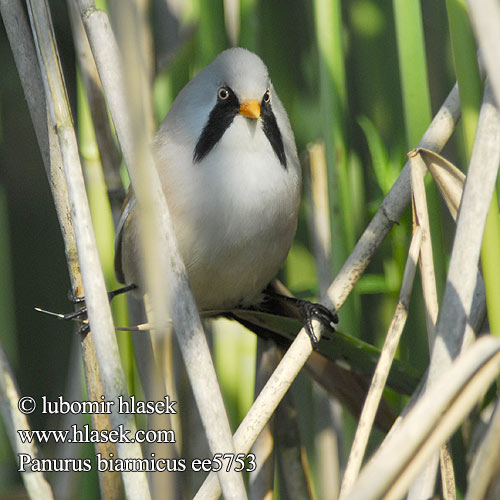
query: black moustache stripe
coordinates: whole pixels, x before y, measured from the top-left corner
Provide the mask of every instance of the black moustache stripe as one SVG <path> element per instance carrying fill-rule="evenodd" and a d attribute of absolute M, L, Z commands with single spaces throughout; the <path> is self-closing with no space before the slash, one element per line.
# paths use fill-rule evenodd
<path fill-rule="evenodd" d="M 195 147 L 193 158 L 195 163 L 199 162 L 205 158 L 220 140 L 233 121 L 235 116 L 239 113 L 240 104 L 236 96 L 232 90 L 228 89 L 229 93 L 229 97 L 225 99 L 219 99 L 212 110 L 199 138 Z M 263 131 L 270 143 L 277 157 L 284 168 L 287 168 L 286 156 L 281 134 L 274 114 L 270 102 L 261 101 L 261 116 L 263 124 Z"/>
<path fill-rule="evenodd" d="M 280 162 L 285 169 L 287 168 L 287 162 L 282 137 L 274 114 L 272 110 L 271 103 L 263 100 L 261 104 L 261 115 L 263 123 L 263 130 Z"/>
<path fill-rule="evenodd" d="M 236 96 L 229 88 L 229 97 L 223 100 L 219 99 L 213 108 L 198 140 L 194 152 L 194 162 L 196 163 L 202 160 L 214 147 L 222 137 L 238 113 L 240 105 Z"/>

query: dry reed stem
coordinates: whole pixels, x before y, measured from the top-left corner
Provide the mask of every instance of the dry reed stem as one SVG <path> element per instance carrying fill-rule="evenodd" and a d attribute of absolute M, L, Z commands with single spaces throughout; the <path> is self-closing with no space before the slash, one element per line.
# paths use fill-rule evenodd
<path fill-rule="evenodd" d="M 490 86 L 487 82 L 481 109 L 476 136 L 457 222 L 457 228 L 449 268 L 446 286 L 437 322 L 436 337 L 430 363 L 426 386 L 431 387 L 434 381 L 446 370 L 462 348 L 466 326 L 470 319 L 477 282 L 477 270 L 484 227 L 492 196 L 500 160 L 500 114 L 494 104 Z M 426 477 L 415 484 L 410 493 L 410 498 L 419 498 L 430 495 L 434 489 L 436 469 L 436 459 L 432 459 L 424 473 Z"/>
<path fill-rule="evenodd" d="M 421 227 L 417 226 L 413 235 L 403 276 L 399 298 L 394 315 L 392 320 L 380 355 L 357 427 L 353 443 L 344 475 L 339 498 L 341 500 L 346 499 L 350 493 L 360 469 L 377 410 L 381 400 L 387 379 L 407 317 L 418 257 L 421 249 L 423 234 Z"/>
<path fill-rule="evenodd" d="M 434 267 L 431 235 L 423 173 L 427 171 L 425 164 L 420 154 L 416 151 L 412 151 L 409 155 L 410 160 L 413 200 L 414 224 L 422 229 L 422 245 L 420 251 L 419 262 L 425 309 L 429 352 L 432 352 L 435 336 L 435 330 L 439 310 Z M 441 474 L 443 490 L 447 499 L 456 490 L 452 464 L 450 468 L 451 456 L 445 443 L 441 448 L 440 453 Z"/>
<path fill-rule="evenodd" d="M 325 152 L 325 147 L 323 143 L 316 143 L 308 148 L 308 178 L 307 189 L 311 214 L 309 224 L 314 256 L 321 295 L 325 294 L 331 282 L 332 277 L 330 217 L 328 195 L 327 168 Z"/>
<path fill-rule="evenodd" d="M 249 500 L 272 500 L 274 489 L 275 458 L 274 443 L 274 419 L 272 418 L 266 425 L 256 440 L 250 452 L 255 454 L 256 469 L 249 474 Z M 257 397 L 279 362 L 279 352 L 278 348 L 274 342 L 270 340 L 257 337 L 256 369 L 255 390 L 255 398 Z"/>
<path fill-rule="evenodd" d="M 452 217 L 456 220 L 463 192 L 463 188 L 465 181 L 465 175 L 460 170 L 447 160 L 441 156 L 431 151 L 423 149 L 416 150 L 423 160 L 437 185 Z M 466 329 L 464 335 L 464 346 L 470 344 L 478 333 L 486 314 L 486 303 L 484 285 L 482 276 L 478 268 L 477 273 L 476 287 L 474 293 L 470 317 L 466 325 Z"/>
<path fill-rule="evenodd" d="M 112 136 L 105 98 L 93 56 L 77 6 L 73 0 L 68 0 L 70 15 L 78 58 L 96 132 L 96 137 L 101 154 L 102 166 L 113 216 L 114 225 L 116 230 L 120 218 L 124 195 L 119 168 L 120 161 Z M 134 354 L 143 389 L 149 401 L 160 401 L 166 393 L 165 381 L 162 375 L 162 354 L 155 362 L 152 341 L 157 340 L 163 347 L 171 339 L 170 330 L 167 335 L 133 335 Z M 145 117 L 136 117 L 141 124 L 142 134 L 135 133 L 134 137 L 140 136 L 147 147 L 151 141 L 154 130 L 151 89 L 152 71 L 151 63 L 152 57 L 151 53 L 152 49 L 148 33 L 151 29 L 146 24 L 145 5 L 143 1 L 138 7 L 140 11 L 136 18 L 141 20 L 141 27 L 136 32 L 144 35 L 136 46 L 140 51 L 141 71 L 134 73 L 141 77 L 142 101 Z M 151 494 L 155 498 L 155 492 L 162 491 L 166 500 L 177 491 L 175 483 L 179 476 L 175 473 L 166 474 L 156 471 L 149 474 L 149 482 Z M 143 446 L 143 452 L 148 455 L 152 453 L 167 459 L 176 458 L 178 454 L 177 444 L 168 443 L 151 443 Z M 171 416 L 167 414 L 154 414 L 148 420 L 147 429 L 172 429 Z M 132 306 L 129 310 L 129 316 L 132 322 L 139 319 L 140 313 L 134 317 L 131 313 L 138 310 Z M 129 304 L 136 298 L 128 299 Z"/>
<path fill-rule="evenodd" d="M 234 436 L 235 449 L 237 453 L 247 453 L 257 437 L 273 413 L 282 398 L 297 375 L 311 351 L 311 341 L 303 329 L 304 336 L 299 334 L 285 354 L 282 360 L 246 415 L 240 424 Z M 194 498 L 201 500 L 215 499 L 221 494 L 216 475 L 211 472 Z M 319 332 L 320 324 L 313 319 L 313 325 L 315 332 Z"/>
<path fill-rule="evenodd" d="M 479 46 L 480 52 L 485 64 L 487 74 L 490 80 L 495 98 L 498 106 L 500 106 L 500 68 L 498 64 L 498 55 L 500 52 L 500 40 L 498 35 L 500 32 L 500 6 L 496 0 L 469 0 L 467 1 L 471 23 Z"/>
<path fill-rule="evenodd" d="M 275 428 L 276 450 L 276 460 L 278 468 L 278 479 L 281 497 L 293 499 L 303 499 L 312 498 L 311 481 L 308 461 L 306 452 L 301 439 L 297 419 L 297 410 L 291 392 L 287 392 L 278 406 L 275 413 L 275 419 L 277 424 Z"/>
<path fill-rule="evenodd" d="M 477 280 L 477 266 L 486 216 L 494 186 L 500 160 L 500 115 L 492 100 L 491 90 L 487 83 L 478 125 L 478 128 L 457 222 L 457 229 L 450 264 L 446 287 L 437 325 L 437 335 L 430 365 L 428 380 L 431 385 L 434 378 L 444 371 L 461 349 L 464 328 L 471 311 L 472 299 Z"/>
<path fill-rule="evenodd" d="M 422 159 L 418 154 L 410 153 L 410 162 L 414 212 L 415 224 L 421 228 L 422 232 L 422 244 L 419 258 L 420 270 L 425 308 L 429 352 L 431 352 L 435 337 L 435 328 L 439 310 L 433 257 L 432 242 L 424 181 L 424 176 L 427 170 Z"/>
<path fill-rule="evenodd" d="M 483 436 L 481 443 L 473 459 L 468 472 L 468 485 L 465 500 L 475 500 L 487 498 L 487 492 L 488 488 L 497 476 L 500 462 L 500 399 L 497 398 L 497 401 L 487 429 Z"/>
<path fill-rule="evenodd" d="M 206 340 L 188 283 L 183 262 L 178 254 L 172 223 L 156 169 L 145 137 L 140 118 L 144 113 L 143 102 L 135 97 L 141 94 L 141 78 L 136 71 L 139 65 L 132 66 L 137 56 L 137 46 L 134 42 L 134 35 L 139 27 L 134 18 L 134 6 L 127 2 L 120 2 L 118 27 L 125 32 L 121 39 L 125 45 L 122 49 L 128 56 L 122 59 L 106 14 L 95 9 L 93 2 L 88 0 L 77 0 L 84 25 L 99 73 L 123 154 L 137 199 L 137 205 L 141 231 L 140 239 L 146 280 L 146 287 L 151 303 L 155 325 L 167 325 L 170 309 L 174 327 L 208 440 L 212 452 L 233 453 L 234 449 L 229 424 Z M 246 495 L 241 475 L 233 470 L 227 472 L 223 469 L 218 473 L 222 483 L 225 498 L 245 499 Z M 124 73 L 122 67 L 123 62 L 129 70 Z"/>
<path fill-rule="evenodd" d="M 124 374 L 121 364 L 108 299 L 96 246 L 80 162 L 76 138 L 54 39 L 48 7 L 46 3 L 29 1 L 28 7 L 47 99 L 50 120 L 56 129 L 62 155 L 64 170 L 76 240 L 79 264 L 81 269 L 89 321 L 94 333 L 95 350 L 103 386 L 103 392 L 107 400 L 116 401 L 119 396 L 126 396 L 128 391 Z M 145 473 L 121 472 L 126 493 L 129 497 L 149 499 L 149 491 Z M 132 415 L 120 414 L 116 409 L 110 416 L 111 427 L 116 428 L 121 426 L 135 434 L 135 423 Z M 116 443 L 117 455 L 123 459 L 143 457 L 139 443 Z"/>
<path fill-rule="evenodd" d="M 314 441 L 316 453 L 316 463 L 318 480 L 317 484 L 318 498 L 331 498 L 331 500 L 336 500 L 340 489 L 341 477 L 341 466 L 344 447 L 344 435 L 342 413 L 343 409 L 341 405 L 337 400 L 332 398 L 321 385 L 313 385 L 314 393 L 316 396 L 315 401 L 314 412 L 317 422 L 317 430 Z"/>
<path fill-rule="evenodd" d="M 451 452 L 448 444 L 444 443 L 440 448 L 439 458 L 440 464 L 441 480 L 443 500 L 456 500 L 457 496 L 453 463 Z"/>
<path fill-rule="evenodd" d="M 113 137 L 106 103 L 96 66 L 78 10 L 73 0 L 67 0 L 78 62 L 82 76 L 83 85 L 87 96 L 97 141 L 107 191 L 113 217 L 114 227 L 117 228 L 125 195 L 120 174 L 120 156 Z M 150 336 L 133 334 L 134 354 L 142 386 L 148 400 L 154 401 L 159 400 L 167 393 L 162 376 L 154 360 Z M 170 414 L 166 414 L 148 420 L 148 429 L 172 429 Z M 165 458 L 170 458 L 176 456 L 178 451 L 175 446 L 165 444 L 159 449 L 155 449 L 156 454 Z M 141 313 L 130 302 L 137 299 L 129 296 L 129 315 L 134 325 L 140 323 Z M 127 328 L 120 327 L 116 330 L 151 330 L 150 324 Z M 173 475 L 160 474 L 164 479 Z M 153 472 L 155 480 L 159 474 Z M 167 394 L 173 395 L 172 390 Z M 160 488 L 165 491 L 164 485 Z"/>
<path fill-rule="evenodd" d="M 393 431 L 363 469 L 347 500 L 373 500 L 381 498 L 390 500 L 402 498 L 410 485 L 442 444 L 446 442 L 477 402 L 483 397 L 484 393 L 500 372 L 500 341 L 490 336 L 485 336 L 476 341 L 469 349 L 462 353 L 417 402 L 401 422 L 397 430 Z"/>
<path fill-rule="evenodd" d="M 118 224 L 125 194 L 120 174 L 120 157 L 111 131 L 109 117 L 103 92 L 93 57 L 79 13 L 73 0 L 68 0 L 68 6 L 78 61 L 95 131 L 105 182 L 112 212 L 115 230 Z M 134 353 L 144 391 L 148 400 L 154 401 L 159 400 L 167 393 L 163 379 L 154 360 L 153 356 L 150 336 L 142 335 L 134 335 Z M 155 455 L 167 458 L 177 457 L 178 451 L 175 445 L 157 443 L 156 446 L 150 445 L 149 452 L 154 448 Z M 172 429 L 170 414 L 155 415 L 155 417 L 148 420 L 148 429 Z M 176 491 L 169 485 L 156 486 L 160 476 L 162 482 L 172 479 L 173 473 L 169 474 L 152 473 L 153 479 L 151 488 L 163 491 Z M 129 328 L 116 328 L 129 330 L 135 327 Z M 134 308 L 129 308 L 129 314 Z M 172 395 L 171 390 L 168 394 Z"/>
<path fill-rule="evenodd" d="M 330 203 L 329 205 L 326 153 L 324 143 L 320 142 L 308 146 L 306 166 L 306 192 L 311 213 L 308 221 L 310 237 L 312 241 L 313 253 L 316 266 L 316 273 L 319 283 L 320 295 L 324 296 L 332 280 Z M 318 473 L 318 490 L 333 496 L 339 491 L 340 483 L 340 449 L 339 445 L 342 426 L 342 421 L 341 417 L 342 407 L 338 400 L 331 397 L 326 391 L 319 389 L 314 392 L 315 402 L 323 411 L 315 412 L 318 416 L 317 425 L 322 426 L 316 441 L 317 462 L 321 464 Z M 309 357 L 306 367 L 314 362 L 314 357 Z M 357 391 L 352 391 L 354 398 Z M 323 372 L 326 379 L 327 374 Z"/>
<path fill-rule="evenodd" d="M 44 90 L 32 37 L 21 2 L 17 1 L 2 1 L 1 6 L 2 15 L 18 70 L 47 174 L 63 238 L 72 289 L 79 295 L 83 294 L 83 285 L 77 258 L 75 237 L 71 219 L 67 189 L 63 170 L 61 152 L 54 128 L 47 123 L 48 115 L 45 103 Z M 80 337 L 86 382 L 89 400 L 99 401 L 103 391 L 98 371 L 92 334 Z M 121 484 L 119 473 L 106 472 L 99 475 L 102 498 L 114 498 L 113 494 L 120 494 Z M 110 429 L 109 419 L 107 415 L 92 415 L 92 424 L 95 429 Z M 111 452 L 116 453 L 114 445 L 109 443 L 96 443 L 96 452 L 106 456 Z"/>
<path fill-rule="evenodd" d="M 463 188 L 465 181 L 465 174 L 442 156 L 432 151 L 427 150 L 423 148 L 419 148 L 414 151 L 419 155 L 424 162 L 427 168 L 431 174 L 442 196 L 453 219 L 456 220 L 463 192 Z"/>
<path fill-rule="evenodd" d="M 120 156 L 112 133 L 105 99 L 97 70 L 79 13 L 73 0 L 67 0 L 68 9 L 76 55 L 85 91 L 87 97 L 103 172 L 115 228 L 117 227 L 125 194 L 120 173 Z"/>
<path fill-rule="evenodd" d="M 16 382 L 5 352 L 1 344 L 0 345 L 0 410 L 3 420 L 13 451 L 16 455 L 21 454 L 26 454 L 34 458 L 39 457 L 39 453 L 38 448 L 35 443 L 29 442 L 22 442 L 17 431 L 20 429 L 29 430 L 30 427 L 25 414 L 20 412 L 18 408 L 20 397 Z M 31 471 L 20 474 L 29 497 L 33 500 L 44 498 L 42 499 L 52 500 L 54 497 L 52 489 L 45 476 L 42 472 Z"/>

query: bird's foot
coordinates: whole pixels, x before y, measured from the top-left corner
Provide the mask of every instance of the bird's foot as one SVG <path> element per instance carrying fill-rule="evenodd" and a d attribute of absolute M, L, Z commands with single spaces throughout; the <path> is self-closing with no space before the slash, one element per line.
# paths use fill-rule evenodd
<path fill-rule="evenodd" d="M 90 328 L 88 320 L 88 310 L 85 304 L 85 297 L 83 296 L 76 296 L 71 289 L 68 293 L 68 300 L 75 305 L 84 304 L 84 305 L 77 310 L 69 313 L 57 313 L 36 307 L 35 310 L 54 316 L 60 320 L 69 321 L 71 320 L 80 322 L 80 326 L 78 332 L 81 334 L 87 334 Z M 127 292 L 136 289 L 138 285 L 130 284 L 115 290 L 108 292 L 108 300 L 111 301 L 116 296 Z"/>
<path fill-rule="evenodd" d="M 286 315 L 291 315 L 296 317 L 301 320 L 311 341 L 314 350 L 318 350 L 319 340 L 314 332 L 312 321 L 314 319 L 318 320 L 323 326 L 335 331 L 335 324 L 338 323 L 338 316 L 335 311 L 331 311 L 323 305 L 276 292 L 276 291 L 267 289 L 265 292 L 266 300 L 265 305 L 272 311 L 277 304 L 281 304 L 278 308 Z M 283 308 L 287 303 L 292 309 L 287 307 Z"/>
<path fill-rule="evenodd" d="M 334 311 L 333 313 L 327 308 L 321 304 L 316 303 L 301 299 L 296 299 L 298 308 L 303 320 L 304 326 L 310 338 L 314 350 L 318 350 L 319 340 L 314 331 L 312 324 L 312 320 L 315 319 L 325 326 L 329 328 L 333 331 L 335 331 L 335 326 L 338 322 L 338 316 Z"/>

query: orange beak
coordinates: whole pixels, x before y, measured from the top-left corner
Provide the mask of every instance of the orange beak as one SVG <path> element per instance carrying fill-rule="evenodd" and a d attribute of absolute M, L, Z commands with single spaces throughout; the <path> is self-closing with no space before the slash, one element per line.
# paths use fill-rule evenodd
<path fill-rule="evenodd" d="M 246 117 L 257 119 L 261 116 L 261 111 L 260 102 L 253 100 L 249 101 L 246 101 L 241 104 L 239 110 L 240 114 Z"/>

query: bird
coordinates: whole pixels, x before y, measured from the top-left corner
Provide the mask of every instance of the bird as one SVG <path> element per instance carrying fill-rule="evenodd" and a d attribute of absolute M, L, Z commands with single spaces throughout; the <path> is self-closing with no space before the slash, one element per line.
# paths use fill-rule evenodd
<path fill-rule="evenodd" d="M 276 277 L 288 254 L 296 234 L 301 196 L 301 169 L 293 132 L 288 116 L 272 84 L 265 64 L 257 55 L 243 48 L 232 48 L 222 52 L 181 90 L 159 128 L 152 145 L 153 153 L 172 221 L 180 255 L 183 260 L 196 304 L 202 316 L 224 316 L 238 321 L 261 337 L 270 338 L 282 349 L 289 347 L 290 341 L 274 324 L 266 323 L 260 311 L 302 320 L 314 350 L 308 364 L 310 374 L 331 392 L 339 397 L 354 414 L 360 414 L 370 379 L 366 374 L 337 363 L 322 352 L 312 326 L 313 317 L 333 331 L 338 320 L 337 313 L 321 305 L 291 296 Z M 123 287 L 108 293 L 109 300 L 119 294 L 131 291 L 140 297 L 146 290 L 140 263 L 140 246 L 135 196 L 131 188 L 125 201 L 117 231 L 115 250 L 115 276 Z M 63 320 L 81 321 L 81 334 L 90 330 L 83 298 L 70 294 L 70 300 L 81 305 L 75 312 L 63 314 L 37 309 Z M 388 429 L 395 417 L 385 402 L 379 410 L 378 422 L 382 429 Z"/>
<path fill-rule="evenodd" d="M 180 255 L 183 260 L 196 304 L 200 312 L 230 311 L 236 308 L 262 308 L 281 299 L 295 304 L 315 347 L 318 342 L 310 322 L 314 316 L 332 329 L 338 319 L 335 313 L 318 304 L 282 296 L 270 287 L 289 253 L 296 234 L 301 196 L 301 169 L 293 132 L 287 113 L 271 81 L 267 67 L 259 56 L 249 50 L 237 47 L 225 50 L 188 82 L 177 96 L 159 128 L 152 145 L 155 161 L 173 224 Z M 144 293 L 145 286 L 139 260 L 138 223 L 135 197 L 132 190 L 127 200 L 117 229 L 115 260 L 115 273 L 117 280 Z"/>

